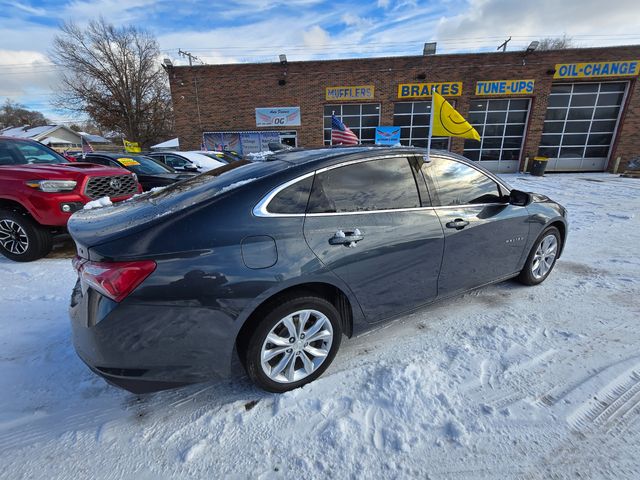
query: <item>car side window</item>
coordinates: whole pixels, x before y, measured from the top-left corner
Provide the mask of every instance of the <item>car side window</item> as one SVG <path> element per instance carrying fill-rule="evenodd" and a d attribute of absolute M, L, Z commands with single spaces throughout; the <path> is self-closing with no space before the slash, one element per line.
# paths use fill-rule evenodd
<path fill-rule="evenodd" d="M 187 164 L 186 160 L 174 155 L 165 155 L 164 158 L 164 163 L 174 168 L 181 168 L 186 162 Z M 160 160 L 162 159 L 158 159 L 156 160 Z"/>
<path fill-rule="evenodd" d="M 474 204 L 495 203 L 501 202 L 501 193 L 499 185 L 493 180 L 480 171 L 457 161 L 436 157 L 422 168 L 427 169 L 435 182 L 437 193 L 437 204 L 435 201 L 433 206 L 448 206 Z"/>
<path fill-rule="evenodd" d="M 413 171 L 408 159 L 404 157 L 390 158 L 366 161 L 335 168 L 316 174 L 309 200 L 308 213 L 334 213 L 400 209 L 420 207 L 421 205 Z"/>
<path fill-rule="evenodd" d="M 306 210 L 313 179 L 313 175 L 295 183 L 281 190 L 269 203 L 267 210 L 269 213 L 284 214 L 304 214 Z"/>

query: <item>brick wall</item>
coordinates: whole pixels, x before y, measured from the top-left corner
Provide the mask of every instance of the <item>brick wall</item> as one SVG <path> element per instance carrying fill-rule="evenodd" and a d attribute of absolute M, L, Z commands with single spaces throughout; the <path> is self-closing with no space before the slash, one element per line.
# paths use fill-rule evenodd
<path fill-rule="evenodd" d="M 169 73 L 171 90 L 176 116 L 176 129 L 183 149 L 199 149 L 203 131 L 255 130 L 255 108 L 300 106 L 302 125 L 298 127 L 284 127 L 280 130 L 297 130 L 299 146 L 323 146 L 323 104 L 338 102 L 325 100 L 325 88 L 329 86 L 375 85 L 375 102 L 381 103 L 381 125 L 393 125 L 393 103 L 397 101 L 397 85 L 401 83 L 463 81 L 463 95 L 455 98 L 457 109 L 465 116 L 474 97 L 476 82 L 480 80 L 536 79 L 528 127 L 522 158 L 537 155 L 555 64 L 597 61 L 640 60 L 640 45 L 633 46 L 536 52 L 524 56 L 524 52 L 465 54 L 317 61 L 279 63 L 216 65 L 172 68 Z M 636 77 L 631 82 L 622 118 L 610 157 L 609 169 L 613 168 L 615 158 L 621 156 L 621 170 L 631 158 L 640 154 L 640 100 L 636 92 Z M 464 140 L 452 139 L 452 150 L 462 154 Z M 418 74 L 426 74 L 426 80 L 417 80 Z M 282 78 L 287 82 L 282 87 L 278 83 Z"/>

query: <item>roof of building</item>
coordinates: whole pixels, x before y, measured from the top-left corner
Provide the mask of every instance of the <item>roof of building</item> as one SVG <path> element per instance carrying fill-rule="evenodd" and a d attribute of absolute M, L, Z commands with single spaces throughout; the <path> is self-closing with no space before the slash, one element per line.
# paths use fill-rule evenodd
<path fill-rule="evenodd" d="M 9 136 L 17 138 L 32 138 L 43 135 L 62 126 L 60 125 L 42 125 L 44 126 L 28 127 L 30 126 L 18 127 L 9 127 L 4 129 L 0 133 L 5 136 Z"/>
<path fill-rule="evenodd" d="M 80 135 L 85 138 L 88 142 L 93 143 L 109 143 L 111 142 L 107 139 L 101 136 L 87 133 L 88 132 L 76 132 Z"/>

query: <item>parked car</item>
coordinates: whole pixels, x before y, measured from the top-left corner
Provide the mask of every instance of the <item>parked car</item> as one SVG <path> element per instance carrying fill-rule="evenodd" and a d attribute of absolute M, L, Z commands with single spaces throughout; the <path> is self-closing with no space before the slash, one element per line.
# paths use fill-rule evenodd
<path fill-rule="evenodd" d="M 72 213 L 82 208 L 87 202 L 106 196 L 110 196 L 112 201 L 124 200 L 141 191 L 134 175 L 120 169 L 103 167 L 86 163 L 71 163 L 53 150 L 35 141 L 23 139 L 0 137 L 0 253 L 13 261 L 32 261 L 47 255 L 53 246 L 54 235 L 66 233 L 66 224 Z"/>
<path fill-rule="evenodd" d="M 72 330 L 77 354 L 96 372 L 110 382 L 134 392 L 155 390 L 235 374 L 242 365 L 252 380 L 263 389 L 280 393 L 303 385 L 319 377 L 334 359 L 343 335 L 351 337 L 432 302 L 513 277 L 529 286 L 546 280 L 563 250 L 567 234 L 566 208 L 544 196 L 515 190 L 474 162 L 448 152 L 435 152 L 426 160 L 424 150 L 409 148 L 340 147 L 327 149 L 281 151 L 262 162 L 234 162 L 222 176 L 216 170 L 160 191 L 102 211 L 82 211 L 73 216 L 69 226 L 80 256 L 74 261 L 80 277 L 71 299 Z"/>
<path fill-rule="evenodd" d="M 194 177 L 194 173 L 177 172 L 172 168 L 152 158 L 146 156 L 126 153 L 98 152 L 88 153 L 83 161 L 93 163 L 109 166 L 124 168 L 136 174 L 144 192 L 159 187 L 163 187 L 179 181 Z"/>
<path fill-rule="evenodd" d="M 238 157 L 227 152 L 188 151 L 166 151 L 164 152 L 154 152 L 149 154 L 149 156 L 161 161 L 170 166 L 177 165 L 183 165 L 185 161 L 192 163 L 201 171 L 207 171 L 218 168 L 238 160 Z"/>
<path fill-rule="evenodd" d="M 168 153 L 152 152 L 146 155 L 169 166 L 177 171 L 200 173 L 200 168 L 196 164 L 184 157 L 179 156 Z"/>

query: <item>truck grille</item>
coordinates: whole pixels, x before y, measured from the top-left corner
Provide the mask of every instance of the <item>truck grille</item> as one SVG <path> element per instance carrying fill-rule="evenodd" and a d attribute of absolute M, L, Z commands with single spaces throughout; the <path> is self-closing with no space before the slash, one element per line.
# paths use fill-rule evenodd
<path fill-rule="evenodd" d="M 110 197 L 115 197 L 137 193 L 137 185 L 132 175 L 122 175 L 120 176 L 94 177 L 89 179 L 85 188 L 85 193 L 90 199 L 95 199 L 107 196 Z"/>

